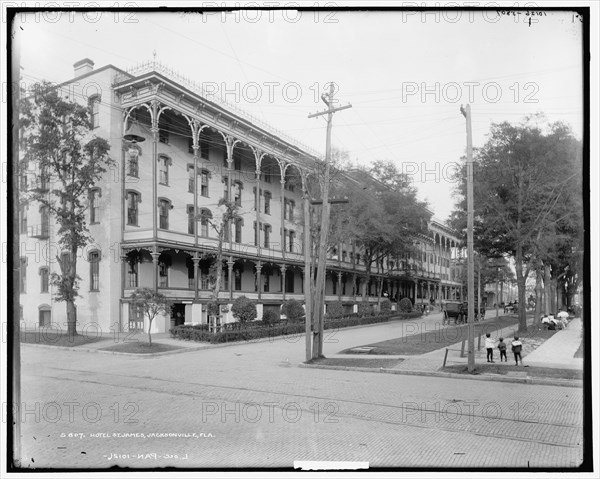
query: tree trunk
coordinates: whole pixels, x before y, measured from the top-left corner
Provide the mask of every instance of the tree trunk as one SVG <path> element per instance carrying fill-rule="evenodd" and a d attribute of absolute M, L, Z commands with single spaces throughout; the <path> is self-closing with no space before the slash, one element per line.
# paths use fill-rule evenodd
<path fill-rule="evenodd" d="M 77 335 L 76 326 L 77 317 L 76 308 L 75 304 L 73 300 L 66 300 L 67 320 L 67 334 L 68 338 L 73 338 Z"/>
<path fill-rule="evenodd" d="M 541 266 L 536 267 L 536 272 L 535 301 L 536 301 L 535 306 L 535 315 L 534 320 L 539 321 L 541 316 L 542 304 L 542 276 L 543 272 Z"/>
<path fill-rule="evenodd" d="M 152 344 L 151 329 L 153 318 L 149 318 L 148 336 L 149 342 L 150 347 Z"/>
<path fill-rule="evenodd" d="M 517 282 L 519 307 L 518 309 L 519 327 L 518 329 L 519 333 L 525 333 L 527 330 L 527 322 L 525 304 L 525 297 L 526 293 L 525 288 L 526 278 L 523 271 L 522 246 L 518 243 L 516 251 L 515 265 Z"/>
<path fill-rule="evenodd" d="M 383 278 L 381 277 L 378 278 L 377 297 L 377 306 L 378 312 L 380 311 L 381 299 L 383 287 Z"/>
<path fill-rule="evenodd" d="M 552 295 L 551 280 L 551 272 L 550 265 L 544 265 L 544 290 L 545 298 L 544 313 L 549 315 L 552 311 L 552 299 L 553 293 Z"/>

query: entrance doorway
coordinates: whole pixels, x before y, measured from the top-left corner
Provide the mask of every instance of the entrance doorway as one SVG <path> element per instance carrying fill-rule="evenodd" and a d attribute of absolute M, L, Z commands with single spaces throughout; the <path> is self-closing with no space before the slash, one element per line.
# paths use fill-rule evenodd
<path fill-rule="evenodd" d="M 185 304 L 180 303 L 176 303 L 172 305 L 171 312 L 171 323 L 172 327 L 182 325 L 185 323 Z"/>

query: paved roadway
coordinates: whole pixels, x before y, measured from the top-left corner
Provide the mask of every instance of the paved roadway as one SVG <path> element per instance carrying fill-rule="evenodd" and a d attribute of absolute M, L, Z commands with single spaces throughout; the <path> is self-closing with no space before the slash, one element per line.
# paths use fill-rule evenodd
<path fill-rule="evenodd" d="M 304 359 L 304 342 L 301 336 L 149 358 L 143 358 L 22 345 L 23 369 L 22 417 L 24 467 L 103 467 L 109 466 L 204 468 L 292 467 L 294 461 L 368 461 L 371 467 L 575 467 L 582 461 L 582 388 L 457 379 L 301 368 L 296 366 Z M 404 321 L 328 333 L 324 353 L 330 355 L 348 347 L 400 336 L 409 329 Z M 416 321 L 409 327 L 432 327 L 439 317 L 435 315 Z M 160 437 L 166 433 L 181 435 L 177 437 Z"/>

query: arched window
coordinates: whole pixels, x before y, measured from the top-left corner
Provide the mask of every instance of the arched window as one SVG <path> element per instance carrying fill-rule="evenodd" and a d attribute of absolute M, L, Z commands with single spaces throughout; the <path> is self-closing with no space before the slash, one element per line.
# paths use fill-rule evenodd
<path fill-rule="evenodd" d="M 141 156 L 141 148 L 139 145 L 131 143 L 127 151 L 128 163 L 127 175 L 134 177 L 139 177 L 139 156 Z"/>
<path fill-rule="evenodd" d="M 210 175 L 208 170 L 204 169 L 202 169 L 199 174 L 200 176 L 201 182 L 200 180 L 201 185 L 200 192 L 201 196 L 208 197 L 209 195 L 209 177 Z"/>
<path fill-rule="evenodd" d="M 28 206 L 26 205 L 20 205 L 19 210 L 19 230 L 20 234 L 27 234 L 27 216 Z"/>
<path fill-rule="evenodd" d="M 194 171 L 194 165 L 192 164 L 187 164 L 188 180 L 188 192 L 193 193 L 194 193 L 195 184 Z"/>
<path fill-rule="evenodd" d="M 141 195 L 139 192 L 131 190 L 126 191 L 127 203 L 127 224 L 129 225 L 138 226 L 138 204 L 141 203 Z"/>
<path fill-rule="evenodd" d="M 98 188 L 94 188 L 89 190 L 89 200 L 90 220 L 90 224 L 95 224 L 99 223 L 99 206 L 100 202 L 99 199 L 101 196 L 101 190 Z"/>
<path fill-rule="evenodd" d="M 241 243 L 242 241 L 242 228 L 244 223 L 242 218 L 236 218 L 235 221 L 235 242 L 237 243 Z"/>
<path fill-rule="evenodd" d="M 270 191 L 265 191 L 264 194 L 264 214 L 270 215 L 270 207 L 272 195 Z"/>
<path fill-rule="evenodd" d="M 88 261 L 90 265 L 90 291 L 95 292 L 99 291 L 99 273 L 100 253 L 97 249 L 88 253 Z"/>
<path fill-rule="evenodd" d="M 27 273 L 27 257 L 21 257 L 20 260 L 20 292 L 22 293 L 26 293 Z"/>
<path fill-rule="evenodd" d="M 39 315 L 38 326 L 41 327 L 49 327 L 51 324 L 51 309 L 50 305 L 46 304 L 43 304 L 38 307 Z"/>
<path fill-rule="evenodd" d="M 42 267 L 39 269 L 40 281 L 40 292 L 43 293 L 48 293 L 49 291 L 49 268 L 47 267 Z"/>
<path fill-rule="evenodd" d="M 162 155 L 158 158 L 159 164 L 159 183 L 168 186 L 169 184 L 169 167 L 172 163 L 172 160 L 168 156 Z"/>
<path fill-rule="evenodd" d="M 171 265 L 171 258 L 168 256 L 164 257 L 164 256 L 159 259 L 158 268 L 159 266 L 159 287 L 164 287 L 162 288 L 168 287 L 169 283 L 169 272 Z"/>
<path fill-rule="evenodd" d="M 159 198 L 158 202 L 159 216 L 159 228 L 165 230 L 169 229 L 169 210 L 173 208 L 171 201 L 165 198 Z"/>
<path fill-rule="evenodd" d="M 263 231 L 264 235 L 263 240 L 264 238 L 264 248 L 269 248 L 270 244 L 270 233 L 272 229 L 271 225 L 267 224 L 263 224 Z"/>
<path fill-rule="evenodd" d="M 194 234 L 194 225 L 195 221 L 194 214 L 194 206 L 192 205 L 188 205 L 186 206 L 186 210 L 188 221 L 188 234 Z"/>
<path fill-rule="evenodd" d="M 212 219 L 212 213 L 209 209 L 205 208 L 201 208 L 200 211 L 200 219 L 201 225 L 200 236 L 204 237 L 208 237 L 209 235 L 209 220 Z"/>
<path fill-rule="evenodd" d="M 89 109 L 90 117 L 91 128 L 93 129 L 99 127 L 99 117 L 100 95 L 95 95 L 90 97 L 88 101 L 88 105 Z"/>

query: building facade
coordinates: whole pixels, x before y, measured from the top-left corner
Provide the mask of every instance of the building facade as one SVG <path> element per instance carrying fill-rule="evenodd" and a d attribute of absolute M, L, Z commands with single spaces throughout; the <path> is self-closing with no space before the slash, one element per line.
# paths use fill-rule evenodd
<path fill-rule="evenodd" d="M 209 268 L 216 260 L 218 247 L 222 246 L 222 274 L 219 297 L 224 322 L 234 321 L 229 308 L 236 297 L 244 295 L 258 302 L 258 320 L 265 309 L 279 309 L 283 301 L 293 298 L 303 302 L 304 248 L 304 213 L 308 183 L 317 155 L 281 133 L 221 101 L 204 94 L 199 87 L 154 61 L 125 72 L 111 65 L 96 69 L 89 58 L 75 63 L 75 78 L 59 86 L 66 97 L 89 105 L 95 134 L 111 143 L 110 154 L 115 164 L 88 194 L 88 226 L 93 242 L 82 250 L 76 266 L 81 279 L 77 304 L 78 330 L 110 332 L 148 329 L 128 299 L 137 287 L 155 288 L 173 301 L 172 313 L 154 320 L 153 332 L 163 332 L 177 324 L 206 323 L 210 297 Z M 458 298 L 461 283 L 455 265 L 460 243 L 451 230 L 439 222 L 430 221 L 428 235 L 417 238 L 415 251 L 402 258 L 391 258 L 376 265 L 366 289 L 369 302 L 376 303 L 378 291 L 395 301 L 408 296 L 415 304 Z M 66 330 L 65 304 L 56 301 L 50 278 L 53 272 L 60 272 L 59 263 L 64 257 L 57 242 L 55 223 L 43 206 L 23 203 L 20 208 L 21 280 L 21 314 L 26 328 L 47 327 Z M 327 261 L 325 302 L 341 302 L 351 311 L 360 300 L 366 270 L 358 245 L 350 243 L 331 248 Z M 239 217 L 226 228 L 222 242 L 217 237 L 222 197 L 237 203 Z M 22 189 L 39 181 L 33 165 L 21 178 Z"/>

